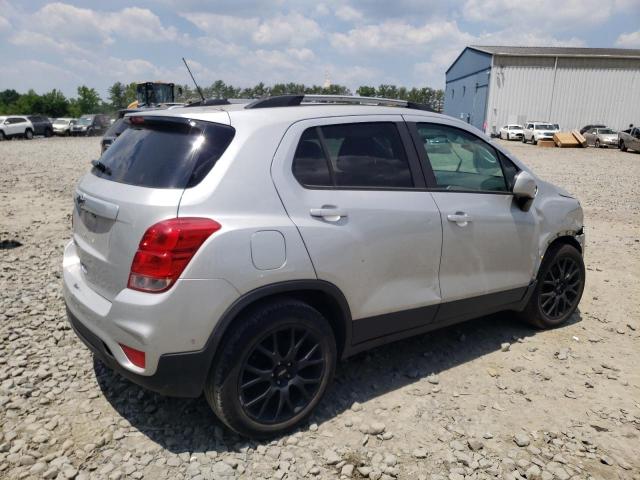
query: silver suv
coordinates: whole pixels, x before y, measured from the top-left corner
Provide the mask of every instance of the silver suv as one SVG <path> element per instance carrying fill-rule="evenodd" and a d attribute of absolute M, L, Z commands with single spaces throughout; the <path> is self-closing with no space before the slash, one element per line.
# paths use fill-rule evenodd
<path fill-rule="evenodd" d="M 379 345 L 494 312 L 509 310 L 541 329 L 559 326 L 573 314 L 581 297 L 585 280 L 583 218 L 579 200 L 534 175 L 528 167 L 470 125 L 401 101 L 316 96 L 284 96 L 240 104 L 133 113 L 126 118 L 129 126 L 77 184 L 73 217 L 73 237 L 63 252 L 64 294 L 71 326 L 100 360 L 137 384 L 169 396 L 198 397 L 203 391 L 215 414 L 232 429 L 246 436 L 263 437 L 292 428 L 310 414 L 329 386 L 337 360 Z"/>

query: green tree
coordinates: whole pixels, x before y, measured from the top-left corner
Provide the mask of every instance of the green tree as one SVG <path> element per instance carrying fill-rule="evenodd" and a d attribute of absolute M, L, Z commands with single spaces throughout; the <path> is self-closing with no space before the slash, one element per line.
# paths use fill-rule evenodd
<path fill-rule="evenodd" d="M 31 88 L 26 94 L 20 95 L 16 102 L 9 106 L 9 113 L 16 114 L 40 114 L 44 112 L 44 105 L 41 97 Z"/>
<path fill-rule="evenodd" d="M 370 97 L 374 97 L 376 94 L 376 88 L 372 86 L 361 86 L 356 90 L 356 94 L 360 96 Z"/>
<path fill-rule="evenodd" d="M 127 105 L 125 96 L 126 94 L 126 86 L 120 82 L 116 82 L 108 88 L 108 97 L 110 102 L 113 109 L 118 110 L 125 108 Z"/>
<path fill-rule="evenodd" d="M 7 89 L 0 92 L 0 104 L 4 104 L 6 106 L 16 103 L 20 96 L 20 94 L 15 90 L 11 89 Z"/>
<path fill-rule="evenodd" d="M 69 102 L 61 91 L 54 89 L 52 91 L 42 95 L 42 113 L 53 118 L 65 116 L 68 114 Z"/>
<path fill-rule="evenodd" d="M 127 85 L 126 86 L 124 94 L 124 108 L 125 108 L 131 103 L 137 99 L 137 84 L 136 82 L 132 82 Z"/>
<path fill-rule="evenodd" d="M 82 85 L 77 90 L 78 95 L 77 102 L 78 107 L 81 114 L 96 113 L 99 109 L 101 105 L 101 100 L 98 93 L 94 88 L 90 88 L 86 86 Z"/>

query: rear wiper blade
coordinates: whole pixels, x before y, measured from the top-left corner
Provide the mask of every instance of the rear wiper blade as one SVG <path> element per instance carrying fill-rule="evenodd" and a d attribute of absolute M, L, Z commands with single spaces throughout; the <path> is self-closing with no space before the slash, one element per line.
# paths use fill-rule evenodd
<path fill-rule="evenodd" d="M 92 160 L 90 164 L 98 170 L 107 175 L 111 175 L 112 172 L 110 168 L 105 164 L 99 160 Z"/>

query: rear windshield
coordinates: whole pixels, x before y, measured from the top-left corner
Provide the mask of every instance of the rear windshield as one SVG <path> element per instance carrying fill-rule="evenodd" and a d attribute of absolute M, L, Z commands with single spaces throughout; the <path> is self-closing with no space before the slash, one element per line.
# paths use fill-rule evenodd
<path fill-rule="evenodd" d="M 121 183 L 152 188 L 175 188 L 182 189 L 197 185 L 206 175 L 224 152 L 233 138 L 235 130 L 229 126 L 196 120 L 172 117 L 136 117 L 127 120 L 128 126 L 100 159 L 100 165 L 93 168 L 92 173 L 99 177 Z"/>

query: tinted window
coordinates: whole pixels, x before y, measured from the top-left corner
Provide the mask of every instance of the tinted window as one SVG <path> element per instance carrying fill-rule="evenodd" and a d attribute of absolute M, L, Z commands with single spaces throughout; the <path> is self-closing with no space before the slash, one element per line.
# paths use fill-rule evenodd
<path fill-rule="evenodd" d="M 128 128 L 129 124 L 125 122 L 124 118 L 119 118 L 121 119 L 116 120 L 104 134 L 105 137 L 115 137 L 119 136 L 122 132 Z"/>
<path fill-rule="evenodd" d="M 367 123 L 345 124 L 321 127 L 334 176 L 335 185 L 339 187 L 377 187 L 410 188 L 414 185 L 405 151 L 399 134 L 396 127 L 393 123 L 381 123 Z"/>
<path fill-rule="evenodd" d="M 407 159 L 400 136 L 395 125 L 389 122 L 344 124 L 310 128 L 303 133 L 295 154 L 293 164 L 294 177 L 304 186 L 333 186 L 347 188 L 412 188 L 414 184 Z"/>
<path fill-rule="evenodd" d="M 227 148 L 235 133 L 234 129 L 228 126 L 199 121 L 168 117 L 146 117 L 143 124 L 131 124 L 102 156 L 100 160 L 104 167 L 91 169 L 94 175 L 117 182 L 146 187 L 163 188 L 185 188 L 193 186 L 200 182 Z"/>
<path fill-rule="evenodd" d="M 508 191 L 504 175 L 495 149 L 482 140 L 463 130 L 442 125 L 418 124 L 417 128 L 434 174 L 438 187 L 449 190 L 494 191 Z"/>
<path fill-rule="evenodd" d="M 322 150 L 321 142 L 318 137 L 316 127 L 305 131 L 302 136 L 295 153 L 293 163 L 293 172 L 295 177 L 302 185 L 309 186 L 329 186 L 333 185 L 331 179 L 327 160 Z"/>

